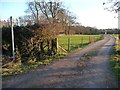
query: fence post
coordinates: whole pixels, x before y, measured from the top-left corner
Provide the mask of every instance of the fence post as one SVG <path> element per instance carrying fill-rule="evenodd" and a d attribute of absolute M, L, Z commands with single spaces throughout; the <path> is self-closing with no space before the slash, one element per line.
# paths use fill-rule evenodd
<path fill-rule="evenodd" d="M 91 36 L 91 43 L 94 43 L 94 36 Z"/>
<path fill-rule="evenodd" d="M 68 35 L 68 53 L 70 50 L 70 37 Z"/>
<path fill-rule="evenodd" d="M 56 53 L 58 53 L 58 36 L 56 39 Z"/>
<path fill-rule="evenodd" d="M 83 47 L 83 35 L 81 38 L 81 47 Z"/>
<path fill-rule="evenodd" d="M 89 44 L 90 42 L 90 35 L 89 37 Z"/>

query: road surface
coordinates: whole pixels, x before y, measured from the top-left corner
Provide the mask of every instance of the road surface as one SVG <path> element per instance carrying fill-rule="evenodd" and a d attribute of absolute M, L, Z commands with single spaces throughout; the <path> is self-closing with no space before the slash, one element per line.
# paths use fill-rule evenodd
<path fill-rule="evenodd" d="M 115 44 L 115 39 L 109 36 L 104 39 L 88 46 L 83 49 L 68 55 L 66 57 L 46 66 L 43 68 L 36 69 L 20 75 L 11 76 L 3 79 L 3 85 L 2 83 L 3 88 L 117 88 L 118 86 L 117 80 L 114 76 L 109 64 L 110 58 L 110 53 L 114 44 Z M 83 57 L 86 53 L 91 54 L 91 56 L 87 57 Z"/>

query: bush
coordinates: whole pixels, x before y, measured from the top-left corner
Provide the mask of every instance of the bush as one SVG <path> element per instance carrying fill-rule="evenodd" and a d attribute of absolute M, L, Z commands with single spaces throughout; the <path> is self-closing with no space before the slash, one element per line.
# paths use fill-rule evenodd
<path fill-rule="evenodd" d="M 44 25 L 40 25 L 34 24 L 36 25 L 28 26 L 15 26 L 13 30 L 14 30 L 14 35 L 15 47 L 16 57 L 17 61 L 20 61 L 22 63 L 27 63 L 31 58 L 32 60 L 36 59 L 37 61 L 46 59 L 45 56 L 50 55 L 56 54 L 56 44 L 57 46 L 56 41 L 56 40 L 51 34 L 51 37 L 49 37 L 49 35 L 46 36 L 46 32 L 48 34 L 48 32 L 44 31 L 45 27 Z M 2 54 L 6 56 L 10 56 L 11 58 L 12 54 L 12 45 L 11 41 L 12 43 L 11 36 L 11 31 L 10 27 L 3 27 L 2 30 L 2 37 L 3 35 L 2 42 Z"/>

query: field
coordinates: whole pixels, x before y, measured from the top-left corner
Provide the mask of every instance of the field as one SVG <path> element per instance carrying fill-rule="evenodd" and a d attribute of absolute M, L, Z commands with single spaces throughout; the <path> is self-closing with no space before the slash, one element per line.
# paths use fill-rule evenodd
<path fill-rule="evenodd" d="M 69 47 L 70 49 L 69 50 L 70 52 L 76 49 L 77 48 L 81 48 L 91 43 L 92 41 L 92 43 L 97 41 L 103 38 L 101 38 L 101 35 L 68 35 L 70 36 L 66 35 L 63 35 L 58 37 L 58 42 L 61 47 L 67 51 L 68 51 L 68 38 L 70 38 L 70 43 Z"/>

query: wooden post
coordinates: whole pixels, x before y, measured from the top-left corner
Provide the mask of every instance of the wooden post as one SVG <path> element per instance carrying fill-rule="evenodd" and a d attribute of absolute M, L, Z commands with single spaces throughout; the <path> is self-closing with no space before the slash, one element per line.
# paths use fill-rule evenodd
<path fill-rule="evenodd" d="M 13 56 L 13 60 L 15 60 L 15 55 L 14 42 L 14 34 L 13 27 L 12 16 L 10 18 L 11 26 L 12 38 L 12 48 Z"/>
<path fill-rule="evenodd" d="M 81 42 L 81 47 L 83 47 L 83 37 L 82 35 Z"/>
<path fill-rule="evenodd" d="M 89 44 L 90 42 L 90 35 L 89 37 Z"/>
<path fill-rule="evenodd" d="M 70 37 L 68 35 L 68 53 L 70 50 Z"/>
<path fill-rule="evenodd" d="M 56 40 L 57 44 L 57 50 L 58 48 L 58 44 L 59 46 L 58 42 L 58 38 L 56 38 L 57 42 Z"/>
<path fill-rule="evenodd" d="M 91 43 L 94 43 L 94 36 L 91 36 Z"/>

